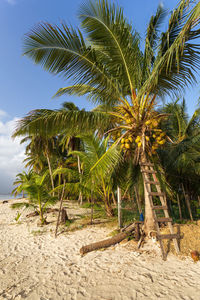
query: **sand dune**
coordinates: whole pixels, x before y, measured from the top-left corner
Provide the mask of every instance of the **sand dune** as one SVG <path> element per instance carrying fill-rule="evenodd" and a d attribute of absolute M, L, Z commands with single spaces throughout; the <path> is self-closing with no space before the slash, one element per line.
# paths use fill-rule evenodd
<path fill-rule="evenodd" d="M 171 255 L 165 263 L 159 255 L 152 254 L 138 253 L 129 249 L 125 243 L 104 251 L 99 251 L 90 253 L 83 257 L 80 256 L 79 250 L 83 245 L 99 240 L 104 239 L 110 230 L 106 228 L 100 228 L 97 226 L 90 227 L 78 231 L 60 235 L 55 239 L 53 233 L 49 224 L 46 234 L 36 235 L 39 228 L 33 218 L 28 220 L 22 219 L 22 224 L 18 224 L 13 220 L 17 212 L 10 209 L 10 203 L 6 204 L 0 204 L 0 299 L 59 300 L 112 300 L 169 299 L 200 300 L 200 262 L 194 264 L 191 259 L 181 260 Z"/>

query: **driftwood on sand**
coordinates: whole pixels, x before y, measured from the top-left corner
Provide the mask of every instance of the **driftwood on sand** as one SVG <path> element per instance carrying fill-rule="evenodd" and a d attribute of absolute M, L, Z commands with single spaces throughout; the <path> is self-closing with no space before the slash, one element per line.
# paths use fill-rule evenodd
<path fill-rule="evenodd" d="M 133 223 L 128 226 L 121 232 L 115 236 L 111 238 L 97 242 L 84 246 L 80 249 L 80 254 L 83 255 L 89 252 L 103 248 L 106 248 L 116 244 L 119 243 L 126 238 L 127 238 L 128 235 L 134 231 L 135 231 L 136 223 Z"/>
<path fill-rule="evenodd" d="M 36 216 L 40 215 L 39 214 L 39 212 L 38 211 L 34 211 L 34 212 L 27 214 L 26 217 L 29 218 Z M 58 212 L 60 210 L 56 208 L 47 208 L 45 212 L 48 213 Z"/>

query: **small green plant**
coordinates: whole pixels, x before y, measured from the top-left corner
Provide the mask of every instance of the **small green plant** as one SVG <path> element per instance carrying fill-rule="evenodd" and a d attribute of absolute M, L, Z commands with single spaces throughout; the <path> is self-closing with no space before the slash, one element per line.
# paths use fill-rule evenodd
<path fill-rule="evenodd" d="M 33 208 L 39 213 L 41 224 L 46 224 L 46 220 L 44 217 L 45 210 L 47 206 L 54 204 L 57 200 L 57 198 L 52 196 L 51 197 L 51 192 L 48 192 L 47 178 L 48 172 L 48 171 L 41 176 L 34 172 L 31 172 L 31 174 L 26 181 L 19 185 L 15 190 L 16 193 L 20 193 L 20 192 L 24 191 L 27 193 L 28 197 L 28 202 L 18 203 L 13 203 L 12 208 L 26 207 L 24 208 L 31 207 Z"/>
<path fill-rule="evenodd" d="M 22 214 L 18 212 L 16 217 L 15 218 L 15 219 L 17 223 L 19 219 L 21 215 Z"/>
<path fill-rule="evenodd" d="M 42 231 L 40 230 L 34 230 L 30 232 L 32 233 L 30 234 L 33 234 L 35 236 L 41 235 L 42 233 Z"/>
<path fill-rule="evenodd" d="M 73 222 L 73 220 L 66 220 L 65 225 L 67 227 L 69 227 Z"/>
<path fill-rule="evenodd" d="M 102 208 L 100 204 L 96 203 L 93 205 L 93 209 L 96 210 L 102 210 Z M 92 204 L 88 202 L 86 203 L 85 203 L 80 207 L 85 208 L 92 208 Z"/>

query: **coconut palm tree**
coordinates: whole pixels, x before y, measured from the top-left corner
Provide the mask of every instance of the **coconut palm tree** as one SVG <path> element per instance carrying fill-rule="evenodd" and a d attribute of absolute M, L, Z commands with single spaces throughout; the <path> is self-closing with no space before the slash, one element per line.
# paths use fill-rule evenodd
<path fill-rule="evenodd" d="M 107 124 L 112 121 L 115 125 L 110 131 L 117 136 L 115 144 L 122 143 L 122 150 L 126 155 L 129 151 L 136 162 L 147 162 L 156 152 L 157 148 L 163 145 L 166 140 L 166 135 L 159 127 L 160 120 L 167 115 L 158 113 L 155 109 L 156 104 L 160 96 L 173 95 L 182 92 L 186 86 L 195 82 L 196 78 L 195 73 L 200 67 L 200 47 L 198 41 L 194 42 L 200 35 L 199 23 L 200 17 L 200 1 L 181 0 L 170 16 L 167 30 L 161 34 L 160 28 L 166 13 L 160 5 L 155 15 L 151 17 L 146 36 L 144 53 L 140 47 L 140 39 L 138 34 L 127 21 L 123 14 L 123 10 L 105 0 L 90 1 L 80 7 L 79 14 L 82 30 L 69 27 L 65 24 L 58 26 L 47 23 L 41 23 L 26 35 L 24 43 L 24 54 L 38 64 L 43 65 L 45 69 L 54 74 L 61 75 L 72 80 L 74 84 L 59 90 L 55 95 L 87 95 L 94 103 L 105 104 L 111 108 L 111 112 L 53 112 L 49 110 L 37 111 L 30 114 L 18 124 L 18 135 L 33 131 L 43 131 L 52 134 L 56 131 L 62 131 L 66 126 L 66 119 L 70 124 L 67 130 L 73 132 L 81 129 L 88 130 L 95 129 L 102 123 Z M 154 227 L 151 208 L 146 194 L 145 201 L 145 220 L 146 231 Z"/>
<path fill-rule="evenodd" d="M 12 184 L 17 186 L 13 189 L 12 194 L 14 194 L 16 196 L 20 193 L 21 193 L 21 191 L 24 198 L 24 189 L 22 188 L 24 185 L 25 184 L 31 179 L 33 175 L 33 171 L 31 170 L 27 173 L 24 171 L 20 173 L 19 172 L 16 176 L 14 183 Z M 18 191 L 20 190 L 20 192 Z"/>
<path fill-rule="evenodd" d="M 24 160 L 27 161 L 28 159 L 26 166 L 33 166 L 36 170 L 40 170 L 43 169 L 44 165 L 44 158 L 46 159 L 49 170 L 49 172 L 51 180 L 52 189 L 54 189 L 54 184 L 52 172 L 51 159 L 52 156 L 55 151 L 56 138 L 54 137 L 47 137 L 40 135 L 30 135 L 32 136 L 28 136 L 21 141 L 21 143 L 25 142 L 30 141 L 29 143 L 26 147 L 26 154 L 28 154 L 28 157 Z"/>
<path fill-rule="evenodd" d="M 46 179 L 48 174 L 46 171 L 44 175 L 42 175 L 42 176 L 33 172 L 31 172 L 29 178 L 27 177 L 25 181 L 23 181 L 23 183 L 18 186 L 16 192 L 21 194 L 22 190 L 26 192 L 28 197 L 29 203 L 17 203 L 17 207 L 27 205 L 25 206 L 30 206 L 34 208 L 38 213 L 40 217 L 41 224 L 43 224 L 46 222 L 44 216 L 44 212 L 46 207 L 55 203 L 57 200 L 56 198 L 51 196 L 47 191 Z"/>
<path fill-rule="evenodd" d="M 82 139 L 84 147 L 84 151 L 72 151 L 71 154 L 79 156 L 81 160 L 83 165 L 83 169 L 82 180 L 79 185 L 83 186 L 83 190 L 92 190 L 93 196 L 95 195 L 99 198 L 103 200 L 107 216 L 113 216 L 113 212 L 111 204 L 111 194 L 113 186 L 112 174 L 121 157 L 119 149 L 113 148 L 109 150 L 109 157 L 107 151 L 108 147 L 109 137 L 103 140 L 94 135 L 93 136 L 83 136 Z M 112 160 L 112 164 L 110 163 Z"/>
<path fill-rule="evenodd" d="M 178 100 L 173 103 L 170 103 L 163 107 L 162 112 L 168 113 L 169 115 L 168 119 L 162 122 L 162 128 L 167 134 L 171 142 L 166 144 L 165 148 L 159 150 L 161 162 L 166 172 L 168 181 L 177 193 L 180 192 L 185 196 L 187 207 L 190 217 L 193 220 L 190 204 L 190 200 L 193 193 L 197 197 L 199 193 L 195 193 L 198 189 L 194 182 L 199 181 L 200 161 L 200 109 L 196 109 L 190 119 L 186 111 L 186 104 L 184 98 L 181 104 L 179 100 Z"/>

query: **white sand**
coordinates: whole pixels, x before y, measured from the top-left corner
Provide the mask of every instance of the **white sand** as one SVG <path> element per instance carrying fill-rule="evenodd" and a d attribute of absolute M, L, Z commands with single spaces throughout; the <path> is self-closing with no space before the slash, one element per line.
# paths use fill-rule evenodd
<path fill-rule="evenodd" d="M 0 299 L 13 299 L 48 300 L 52 299 L 75 300 L 105 300 L 166 299 L 180 299 L 189 300 L 191 299 L 200 300 L 200 262 L 194 264 L 191 259 L 181 260 L 171 255 L 166 262 L 162 261 L 159 255 L 143 253 L 137 257 L 137 253 L 127 248 L 125 244 L 118 245 L 105 251 L 98 251 L 90 253 L 83 257 L 80 256 L 79 251 L 82 246 L 91 242 L 98 241 L 105 238 L 110 230 L 94 226 L 74 232 L 60 235 L 55 239 L 53 233 L 49 231 L 50 225 L 46 227 L 47 232 L 42 235 L 33 235 L 34 231 L 41 229 L 36 226 L 36 218 L 28 219 L 22 219 L 22 224 L 18 224 L 13 220 L 16 216 L 16 211 L 10 210 L 10 202 L 7 204 L 0 203 Z"/>

